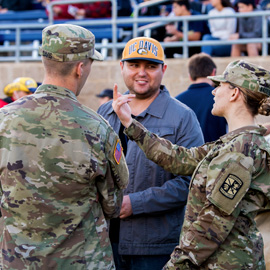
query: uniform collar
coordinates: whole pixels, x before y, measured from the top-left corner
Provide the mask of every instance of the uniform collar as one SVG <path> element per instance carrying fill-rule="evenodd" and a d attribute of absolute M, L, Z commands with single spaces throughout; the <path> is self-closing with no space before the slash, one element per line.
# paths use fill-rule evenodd
<path fill-rule="evenodd" d="M 46 84 L 39 86 L 35 92 L 35 94 L 45 93 L 48 94 L 52 94 L 52 93 L 60 96 L 64 96 L 72 99 L 76 101 L 77 101 L 77 98 L 75 94 L 70 90 L 66 88 L 49 84 Z"/>
<path fill-rule="evenodd" d="M 235 130 L 230 132 L 227 134 L 221 137 L 220 138 L 221 141 L 225 143 L 226 142 L 230 141 L 234 138 L 242 134 L 247 134 L 245 133 L 261 135 L 263 137 L 267 130 L 266 128 L 260 125 L 252 125 L 250 126 L 246 126 Z"/>

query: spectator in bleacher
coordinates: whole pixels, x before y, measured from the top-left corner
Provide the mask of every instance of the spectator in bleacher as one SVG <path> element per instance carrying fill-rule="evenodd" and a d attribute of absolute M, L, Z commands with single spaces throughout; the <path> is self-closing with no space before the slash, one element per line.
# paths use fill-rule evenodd
<path fill-rule="evenodd" d="M 117 15 L 120 16 L 130 16 L 132 13 L 132 7 L 130 1 L 131 0 L 117 0 Z"/>
<path fill-rule="evenodd" d="M 172 9 L 174 16 L 187 16 L 200 15 L 200 13 L 196 11 L 190 9 L 189 0 L 173 0 L 172 3 Z M 183 38 L 183 22 L 178 22 L 176 23 L 171 23 L 166 26 L 166 31 L 167 35 L 164 39 L 164 42 L 172 42 L 181 41 Z M 190 21 L 188 25 L 189 32 L 188 33 L 188 41 L 195 41 L 200 40 L 202 36 L 205 31 L 205 23 L 201 21 Z M 167 58 L 173 58 L 175 53 L 180 54 L 182 53 L 182 48 L 166 48 L 165 53 Z M 200 52 L 199 47 L 190 47 L 189 52 L 190 56 L 196 53 Z"/>
<path fill-rule="evenodd" d="M 57 5 L 53 6 L 54 19 L 57 20 L 74 19 L 95 18 L 104 18 L 111 17 L 111 3 L 106 1 L 107 2 L 97 2 L 84 4 L 80 3 Z M 54 1 L 59 1 L 57 0 L 51 0 Z"/>
<path fill-rule="evenodd" d="M 160 15 L 160 6 L 158 5 L 152 5 L 154 6 L 145 7 L 140 9 L 139 11 L 139 15 L 142 16 L 156 16 Z M 141 2 L 149 2 L 153 0 L 151 0 L 144 0 Z"/>
<path fill-rule="evenodd" d="M 56 5 L 52 7 L 54 20 L 64 20 L 75 19 L 79 19 L 83 18 L 80 14 L 80 10 L 83 9 L 83 4 L 79 4 L 73 3 L 75 4 L 70 4 Z M 57 0 L 51 0 L 51 2 L 55 1 L 59 1 Z"/>
<path fill-rule="evenodd" d="M 258 17 L 242 17 L 238 19 L 238 28 L 239 26 L 238 32 L 230 36 L 230 39 L 241 39 L 246 38 L 244 39 L 261 38 L 262 36 L 262 19 L 259 15 Z M 237 56 L 241 56 L 242 53 L 247 53 L 248 56 L 258 56 L 262 48 L 262 43 L 251 43 L 252 39 L 246 44 L 232 44 L 231 56 L 235 57 Z M 256 8 L 254 0 L 238 0 L 237 3 L 238 10 L 240 13 L 251 12 L 256 12 Z"/>
<path fill-rule="evenodd" d="M 203 40 L 207 41 L 212 40 L 228 40 L 230 37 L 230 35 L 236 32 L 237 22 L 236 18 L 219 18 L 217 19 L 209 19 L 209 26 L 211 34 L 207 34 L 203 36 Z M 208 14 L 210 17 L 217 16 L 227 15 L 231 15 L 235 14 L 235 12 L 230 1 L 231 0 L 211 0 L 211 3 L 214 8 L 210 10 Z M 201 47 L 202 52 L 206 53 L 212 56 L 230 56 L 231 52 L 231 45 L 206 45 Z"/>
<path fill-rule="evenodd" d="M 83 5 L 84 7 L 82 11 L 81 9 L 81 15 L 87 18 L 110 18 L 111 16 L 111 2 L 109 1 L 105 1 L 107 2 L 100 2 L 88 3 Z"/>
<path fill-rule="evenodd" d="M 0 13 L 4 13 L 8 11 L 16 11 L 31 10 L 32 8 L 32 0 L 0 0 Z"/>
<path fill-rule="evenodd" d="M 139 11 L 139 16 L 167 16 L 168 14 L 166 11 L 166 4 L 165 6 L 163 2 L 162 5 L 155 5 L 142 8 Z M 161 25 L 161 26 L 151 29 L 151 37 L 159 41 L 163 41 L 164 37 L 166 34 L 166 30 L 164 24 Z M 141 3 L 146 2 L 150 2 L 154 0 L 142 0 Z"/>

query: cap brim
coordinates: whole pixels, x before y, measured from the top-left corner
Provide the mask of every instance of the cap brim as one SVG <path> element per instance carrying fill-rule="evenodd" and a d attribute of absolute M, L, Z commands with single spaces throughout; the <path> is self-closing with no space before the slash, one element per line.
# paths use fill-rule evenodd
<path fill-rule="evenodd" d="M 228 82 L 224 77 L 223 75 L 219 75 L 217 76 L 208 76 L 207 78 L 211 80 L 216 83 L 224 82 Z"/>
<path fill-rule="evenodd" d="M 90 58 L 97 61 L 102 61 L 105 59 L 103 57 L 98 51 L 94 50 L 94 53 L 92 57 Z"/>
<path fill-rule="evenodd" d="M 28 90 L 32 93 L 34 93 L 35 92 L 37 88 L 28 88 Z"/>
<path fill-rule="evenodd" d="M 161 60 L 154 59 L 150 58 L 140 57 L 136 57 L 132 58 L 128 58 L 120 60 L 123 61 L 121 62 L 126 61 L 139 60 L 143 60 L 152 62 L 160 64 L 164 64 L 165 63 Z"/>

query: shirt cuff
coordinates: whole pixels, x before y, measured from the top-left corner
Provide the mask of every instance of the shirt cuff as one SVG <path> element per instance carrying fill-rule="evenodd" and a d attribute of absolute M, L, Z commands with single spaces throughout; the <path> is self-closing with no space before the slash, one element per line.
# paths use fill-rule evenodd
<path fill-rule="evenodd" d="M 134 119 L 133 120 L 131 124 L 128 128 L 125 128 L 124 132 L 128 137 L 131 140 L 137 140 L 147 131 L 144 127 L 144 126 Z"/>
<path fill-rule="evenodd" d="M 128 194 L 130 198 L 132 209 L 133 215 L 137 215 L 143 213 L 144 213 L 143 202 L 143 201 L 142 197 L 140 193 L 130 193 L 132 194 Z"/>

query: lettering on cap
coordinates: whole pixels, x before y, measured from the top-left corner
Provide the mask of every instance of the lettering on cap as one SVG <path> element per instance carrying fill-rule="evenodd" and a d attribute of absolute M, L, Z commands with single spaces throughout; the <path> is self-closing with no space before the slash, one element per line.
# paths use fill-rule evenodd
<path fill-rule="evenodd" d="M 42 56 L 46 57 L 50 59 L 52 58 L 52 53 L 44 51 L 42 52 Z"/>
<path fill-rule="evenodd" d="M 155 46 L 152 42 L 145 40 L 140 40 L 139 45 L 139 49 L 138 47 L 137 53 L 140 55 L 147 55 L 150 51 L 156 58 L 158 54 L 158 49 L 156 45 Z M 136 49 L 137 42 L 133 42 L 129 47 L 129 55 L 130 55 L 137 50 Z"/>

